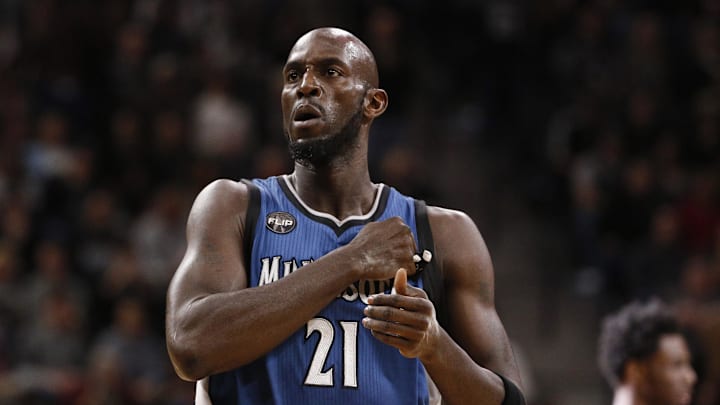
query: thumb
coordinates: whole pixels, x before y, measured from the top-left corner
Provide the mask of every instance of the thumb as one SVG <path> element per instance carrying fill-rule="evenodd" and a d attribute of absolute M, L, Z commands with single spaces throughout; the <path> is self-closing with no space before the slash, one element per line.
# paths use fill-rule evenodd
<path fill-rule="evenodd" d="M 408 295 L 407 272 L 404 268 L 400 268 L 396 273 L 394 280 L 394 285 L 393 287 L 396 293 L 402 295 Z"/>

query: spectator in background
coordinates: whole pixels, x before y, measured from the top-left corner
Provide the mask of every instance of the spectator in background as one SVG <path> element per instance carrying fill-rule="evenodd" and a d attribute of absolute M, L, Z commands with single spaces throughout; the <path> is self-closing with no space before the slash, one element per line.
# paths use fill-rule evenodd
<path fill-rule="evenodd" d="M 66 116 L 57 112 L 45 112 L 38 121 L 35 139 L 28 149 L 26 160 L 26 168 L 30 177 L 42 181 L 54 178 L 69 176 L 73 169 L 74 161 L 73 153 L 68 141 L 68 125 Z"/>
<path fill-rule="evenodd" d="M 720 267 L 712 256 L 692 255 L 687 259 L 682 267 L 678 295 L 674 304 L 677 309 L 677 318 L 682 326 L 693 333 L 703 350 L 702 363 L 702 377 L 698 387 L 695 405 L 716 405 L 720 399 L 720 349 L 717 344 L 720 340 Z"/>
<path fill-rule="evenodd" d="M 154 404 L 163 396 L 163 385 L 169 376 L 170 364 L 165 354 L 162 342 L 149 326 L 148 314 L 149 310 L 143 299 L 132 295 L 128 295 L 118 299 L 114 310 L 113 323 L 99 334 L 91 352 L 99 356 L 93 359 L 99 362 L 92 365 L 110 372 L 104 382 L 108 383 L 108 389 L 117 389 L 113 382 L 116 377 L 123 382 L 125 394 L 132 403 L 141 404 Z M 118 360 L 117 369 L 108 369 L 103 365 L 105 356 L 109 356 Z"/>
<path fill-rule="evenodd" d="M 633 296 L 644 299 L 653 296 L 660 296 L 667 300 L 674 296 L 680 276 L 682 265 L 686 255 L 683 249 L 679 235 L 677 215 L 670 205 L 664 205 L 657 208 L 652 214 L 649 234 L 648 238 L 642 239 L 632 247 L 628 257 L 627 277 L 629 281 Z"/>
<path fill-rule="evenodd" d="M 607 381 L 614 390 L 613 405 L 689 405 L 697 376 L 691 364 L 691 352 L 677 322 L 664 304 L 656 299 L 644 303 L 637 301 L 627 305 L 617 312 L 605 318 L 599 341 L 599 365 Z"/>
<path fill-rule="evenodd" d="M 76 243 L 77 261 L 85 277 L 96 284 L 108 267 L 112 253 L 116 246 L 126 239 L 123 224 L 127 219 L 119 207 L 115 194 L 110 190 L 98 188 L 92 190 L 84 199 L 77 220 L 77 238 Z"/>
<path fill-rule="evenodd" d="M 131 238 L 143 278 L 156 292 L 162 291 L 168 284 L 174 272 L 173 263 L 179 263 L 185 246 L 184 235 L 184 217 L 186 212 L 182 190 L 178 187 L 173 185 L 167 185 L 158 190 L 150 199 L 146 208 L 132 225 Z"/>
<path fill-rule="evenodd" d="M 163 111 L 153 117 L 152 122 L 152 138 L 151 153 L 155 157 L 149 166 L 154 177 L 153 184 L 160 184 L 169 183 L 179 177 L 183 178 L 187 177 L 187 170 L 184 163 L 190 161 L 190 149 L 187 144 L 186 127 L 186 123 L 181 113 L 176 111 Z"/>
<path fill-rule="evenodd" d="M 130 385 L 127 384 L 123 374 L 121 364 L 122 354 L 109 347 L 97 347 L 90 350 L 88 357 L 88 363 L 86 367 L 86 376 L 85 383 L 75 403 L 77 405 L 94 405 L 98 404 L 109 405 L 135 405 L 138 403 L 133 401 L 130 391 Z"/>
<path fill-rule="evenodd" d="M 73 398 L 82 386 L 82 370 L 85 360 L 85 330 L 83 309 L 68 292 L 58 288 L 45 292 L 41 298 L 40 306 L 37 317 L 26 319 L 26 325 L 22 328 L 18 337 L 15 361 L 23 365 L 13 370 L 10 379 L 17 388 L 19 397 L 39 395 L 49 403 L 63 403 Z M 21 398 L 18 403 L 25 403 Z"/>
<path fill-rule="evenodd" d="M 30 319 L 36 316 L 41 307 L 42 300 L 49 292 L 60 289 L 71 296 L 75 303 L 83 307 L 87 307 L 89 291 L 86 284 L 71 265 L 67 246 L 53 240 L 45 240 L 38 243 L 34 250 L 35 268 L 32 274 L 28 278 L 24 293 L 24 310 L 27 311 L 24 315 Z"/>
<path fill-rule="evenodd" d="M 253 126 L 253 118 L 248 107 L 233 96 L 228 89 L 229 84 L 221 72 L 207 80 L 207 84 L 198 97 L 193 108 L 194 132 L 193 142 L 199 155 L 211 159 L 218 159 L 231 165 L 233 169 L 248 169 L 242 164 L 248 158 L 251 145 Z"/>

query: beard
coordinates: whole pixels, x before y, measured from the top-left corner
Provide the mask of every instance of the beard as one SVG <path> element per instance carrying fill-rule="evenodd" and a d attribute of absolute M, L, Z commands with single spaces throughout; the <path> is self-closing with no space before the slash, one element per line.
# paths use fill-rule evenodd
<path fill-rule="evenodd" d="M 327 166 L 334 162 L 344 162 L 349 159 L 350 152 L 358 147 L 359 136 L 359 131 L 363 116 L 363 112 L 361 107 L 338 132 L 320 137 L 316 139 L 308 139 L 300 141 L 289 141 L 289 149 L 291 157 L 295 162 L 303 166 L 310 167 Z M 288 134 L 285 135 L 290 139 Z"/>

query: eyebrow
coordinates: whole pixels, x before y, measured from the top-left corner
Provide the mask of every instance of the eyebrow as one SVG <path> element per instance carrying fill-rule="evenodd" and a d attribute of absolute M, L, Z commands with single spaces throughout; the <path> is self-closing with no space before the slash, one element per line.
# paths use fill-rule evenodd
<path fill-rule="evenodd" d="M 312 60 L 308 63 L 304 63 L 299 60 L 294 60 L 288 61 L 282 71 L 287 71 L 291 69 L 299 69 L 306 65 L 306 64 L 310 64 L 322 66 L 337 65 L 346 69 L 349 69 L 349 65 L 339 58 L 335 57 L 324 57 L 316 60 Z"/>

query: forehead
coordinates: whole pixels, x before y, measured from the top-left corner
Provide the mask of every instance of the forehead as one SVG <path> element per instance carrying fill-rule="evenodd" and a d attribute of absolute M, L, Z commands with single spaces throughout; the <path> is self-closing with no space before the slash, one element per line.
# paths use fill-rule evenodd
<path fill-rule="evenodd" d="M 669 334 L 661 337 L 658 343 L 658 349 L 653 359 L 660 362 L 670 362 L 678 360 L 689 360 L 690 354 L 687 344 L 683 336 L 678 334 Z"/>
<path fill-rule="evenodd" d="M 363 63 L 366 58 L 366 52 L 352 37 L 331 31 L 327 32 L 312 32 L 300 38 L 293 47 L 288 57 L 286 65 L 299 63 L 304 64 L 308 64 L 329 59 L 333 59 L 343 63 L 350 67 Z"/>

